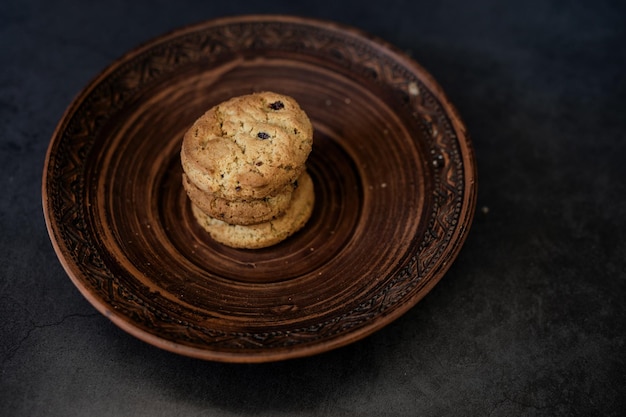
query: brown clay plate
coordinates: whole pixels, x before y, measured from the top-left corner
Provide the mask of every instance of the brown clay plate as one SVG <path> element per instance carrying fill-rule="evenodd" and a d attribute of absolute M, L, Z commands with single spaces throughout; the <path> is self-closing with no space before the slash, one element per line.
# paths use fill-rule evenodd
<path fill-rule="evenodd" d="M 312 355 L 354 342 L 385 326 L 417 303 L 443 276 L 463 244 L 475 209 L 476 173 L 474 153 L 462 122 L 436 82 L 419 64 L 383 41 L 335 23 L 285 16 L 245 16 L 219 19 L 175 31 L 135 49 L 109 66 L 77 96 L 59 123 L 49 146 L 43 177 L 43 204 L 48 229 L 57 255 L 75 285 L 98 310 L 127 332 L 163 349 L 198 358 L 232 362 L 262 362 Z M 179 154 L 183 132 L 208 108 L 233 96 L 267 89 L 293 96 L 310 116 L 315 129 L 314 148 L 307 163 L 317 191 L 314 213 L 305 228 L 281 244 L 262 250 L 236 250 L 216 244 L 194 221 L 181 182 Z"/>

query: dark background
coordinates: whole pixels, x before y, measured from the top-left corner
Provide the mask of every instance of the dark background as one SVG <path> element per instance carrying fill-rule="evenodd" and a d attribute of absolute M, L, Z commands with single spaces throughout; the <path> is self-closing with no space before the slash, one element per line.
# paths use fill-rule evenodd
<path fill-rule="evenodd" d="M 0 416 L 270 416 L 293 415 L 318 416 L 507 416 L 618 416 L 626 407 L 626 132 L 626 10 L 620 1 L 498 1 L 480 0 L 347 2 L 241 1 L 1 1 L 0 10 Z M 365 30 L 408 52 L 438 79 L 470 129 L 477 155 L 479 175 L 478 209 L 468 240 L 449 272 L 425 299 L 394 323 L 358 343 L 314 357 L 260 365 L 235 365 L 199 361 L 159 350 L 123 332 L 101 315 L 79 294 L 57 260 L 46 232 L 41 205 L 41 179 L 46 149 L 57 122 L 76 94 L 107 65 L 130 49 L 178 27 L 219 16 L 253 13 L 282 13 L 329 19 Z"/>

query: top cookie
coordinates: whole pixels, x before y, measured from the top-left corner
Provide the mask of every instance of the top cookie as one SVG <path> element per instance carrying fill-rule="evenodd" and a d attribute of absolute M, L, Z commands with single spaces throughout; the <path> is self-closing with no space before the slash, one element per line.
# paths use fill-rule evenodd
<path fill-rule="evenodd" d="M 189 178 L 199 189 L 230 200 L 246 198 L 262 198 L 273 195 L 298 178 L 305 168 L 305 162 L 312 148 L 313 129 L 310 120 L 293 98 L 272 92 L 262 92 L 233 98 L 212 108 L 199 118 L 185 134 L 181 152 L 181 160 L 183 168 Z"/>

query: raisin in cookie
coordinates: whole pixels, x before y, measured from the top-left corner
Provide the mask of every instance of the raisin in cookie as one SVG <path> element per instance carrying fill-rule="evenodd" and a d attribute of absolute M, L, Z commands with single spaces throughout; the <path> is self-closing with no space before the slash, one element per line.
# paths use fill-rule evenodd
<path fill-rule="evenodd" d="M 181 158 L 183 168 L 192 183 L 201 190 L 227 200 L 258 199 L 273 195 L 298 178 L 303 171 L 305 162 L 312 148 L 313 129 L 309 118 L 293 98 L 271 92 L 262 92 L 233 98 L 212 108 L 198 119 L 184 135 Z"/>
<path fill-rule="evenodd" d="M 293 193 L 290 206 L 282 216 L 268 222 L 250 225 L 235 225 L 210 217 L 196 206 L 192 205 L 193 214 L 198 222 L 211 236 L 216 241 L 235 248 L 256 249 L 267 247 L 279 243 L 299 230 L 305 225 L 312 213 L 315 200 L 313 182 L 306 171 L 298 178 L 297 187 Z"/>
<path fill-rule="evenodd" d="M 267 222 L 283 214 L 289 206 L 296 183 L 290 183 L 282 190 L 277 194 L 258 199 L 249 199 L 229 200 L 215 196 L 214 194 L 202 191 L 191 182 L 186 174 L 183 174 L 183 185 L 191 202 L 207 215 L 231 224 L 247 225 L 257 223 Z"/>

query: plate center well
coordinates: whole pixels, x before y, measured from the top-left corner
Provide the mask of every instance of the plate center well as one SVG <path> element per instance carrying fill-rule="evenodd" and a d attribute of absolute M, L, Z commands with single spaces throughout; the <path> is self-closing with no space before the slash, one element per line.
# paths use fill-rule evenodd
<path fill-rule="evenodd" d="M 180 183 L 181 170 L 179 160 L 172 161 L 170 172 L 163 179 L 163 185 L 159 187 L 159 214 L 167 237 L 178 251 L 200 270 L 211 271 L 211 279 L 224 279 L 250 283 L 267 283 L 278 282 L 303 276 L 317 270 L 337 255 L 351 238 L 362 211 L 363 191 L 357 168 L 346 152 L 332 139 L 316 130 L 314 150 L 307 161 L 307 169 L 313 179 L 315 190 L 315 204 L 313 214 L 303 229 L 279 244 L 263 249 L 250 250 L 234 249 L 215 242 L 195 221 L 191 213 L 190 203 Z"/>

